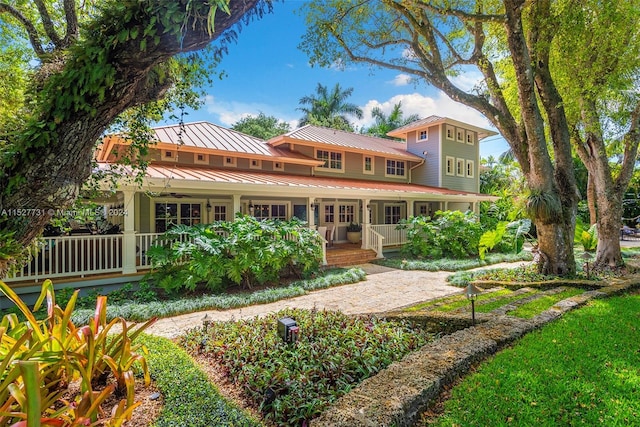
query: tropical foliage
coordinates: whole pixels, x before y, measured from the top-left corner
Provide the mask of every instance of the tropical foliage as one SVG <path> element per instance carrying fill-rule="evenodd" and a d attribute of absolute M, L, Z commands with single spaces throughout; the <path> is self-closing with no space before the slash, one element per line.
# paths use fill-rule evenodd
<path fill-rule="evenodd" d="M 349 391 L 362 380 L 375 374 L 407 353 L 426 344 L 432 337 L 423 330 L 410 328 L 408 324 L 385 321 L 370 316 L 354 317 L 337 312 L 327 311 L 289 309 L 264 317 L 234 322 L 212 323 L 205 327 L 193 329 L 181 338 L 180 342 L 190 353 L 202 355 L 221 365 L 231 381 L 241 387 L 244 394 L 269 422 L 279 426 L 296 426 L 305 425 L 335 400 Z M 295 320 L 300 329 L 299 338 L 295 343 L 286 344 L 277 333 L 277 320 L 286 316 Z"/>
<path fill-rule="evenodd" d="M 63 309 L 56 304 L 52 282 L 48 280 L 43 284 L 41 293 L 32 311 L 9 286 L 0 281 L 0 290 L 20 311 L 23 321 L 15 314 L 5 315 L 0 323 L 0 426 L 21 425 L 34 426 L 45 425 L 68 426 L 93 425 L 99 420 L 106 426 L 118 426 L 131 417 L 132 411 L 140 404 L 135 402 L 135 390 L 134 365 L 144 374 L 145 383 L 149 385 L 150 379 L 142 347 L 132 342 L 142 331 L 155 322 L 155 318 L 132 330 L 122 318 L 106 322 L 106 297 L 100 297 L 97 302 L 95 313 L 86 326 L 76 326 L 71 320 L 78 294 L 77 290 Z M 38 321 L 34 314 L 46 299 L 47 316 Z M 64 396 L 71 384 L 79 384 L 79 392 L 69 398 Z M 119 401 L 111 408 L 104 408 L 105 402 L 114 395 Z"/>
<path fill-rule="evenodd" d="M 244 117 L 232 125 L 231 129 L 262 139 L 267 140 L 276 136 L 284 134 L 290 131 L 290 127 L 289 123 L 280 120 L 273 116 L 268 116 L 261 112 L 256 116 L 250 116 Z"/>
<path fill-rule="evenodd" d="M 147 253 L 158 270 L 152 275 L 160 286 L 170 293 L 183 289 L 194 290 L 198 284 L 205 284 L 209 289 L 220 290 L 230 283 L 235 283 L 250 289 L 254 284 L 276 283 L 280 277 L 293 275 L 300 277 L 316 272 L 322 259 L 322 249 L 320 237 L 316 231 L 305 227 L 301 221 L 294 218 L 288 221 L 270 220 L 260 221 L 251 216 L 239 215 L 235 221 L 219 221 L 207 226 L 202 224 L 191 226 L 179 225 L 168 231 Z"/>
<path fill-rule="evenodd" d="M 374 107 L 371 112 L 372 117 L 375 119 L 375 123 L 370 127 L 363 131 L 363 133 L 383 138 L 391 138 L 386 134 L 391 131 L 420 119 L 420 118 L 417 114 L 413 114 L 405 118 L 401 107 L 401 101 L 394 105 L 392 110 L 389 115 L 386 115 L 380 107 Z"/>
<path fill-rule="evenodd" d="M 301 107 L 297 108 L 305 114 L 299 121 L 299 126 L 310 124 L 348 131 L 353 131 L 353 127 L 349 120 L 348 116 L 354 116 L 360 119 L 363 115 L 362 110 L 355 104 L 347 102 L 347 98 L 353 94 L 353 88 L 341 89 L 339 82 L 330 90 L 319 82 L 315 94 L 304 96 L 299 101 Z"/>
<path fill-rule="evenodd" d="M 407 242 L 402 248 L 402 253 L 407 256 L 429 258 L 447 257 L 456 258 L 464 258 L 478 253 L 478 246 L 482 230 L 478 216 L 473 212 L 447 211 L 437 211 L 434 218 L 419 216 L 400 221 L 398 228 L 407 230 Z"/>

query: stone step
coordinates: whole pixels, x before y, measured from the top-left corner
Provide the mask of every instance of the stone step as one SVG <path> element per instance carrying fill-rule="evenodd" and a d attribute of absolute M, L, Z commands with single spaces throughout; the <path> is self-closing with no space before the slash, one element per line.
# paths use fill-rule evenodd
<path fill-rule="evenodd" d="M 344 250 L 336 251 L 327 251 L 327 267 L 343 267 L 366 263 L 376 259 L 376 253 L 372 250 L 367 250 L 357 249 L 359 250 L 342 251 Z"/>

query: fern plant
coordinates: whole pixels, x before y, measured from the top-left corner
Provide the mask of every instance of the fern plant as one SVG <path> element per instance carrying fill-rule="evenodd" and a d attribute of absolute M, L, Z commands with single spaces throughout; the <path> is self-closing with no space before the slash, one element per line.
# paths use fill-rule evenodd
<path fill-rule="evenodd" d="M 595 251 L 597 247 L 598 239 L 597 224 L 595 224 L 588 226 L 581 221 L 579 219 L 576 224 L 575 232 L 574 237 L 574 242 L 582 245 L 583 249 L 587 252 L 591 252 Z"/>

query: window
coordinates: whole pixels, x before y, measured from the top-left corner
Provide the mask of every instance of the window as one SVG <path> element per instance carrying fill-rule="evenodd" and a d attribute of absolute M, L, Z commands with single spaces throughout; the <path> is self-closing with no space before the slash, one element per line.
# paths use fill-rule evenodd
<path fill-rule="evenodd" d="M 161 153 L 161 160 L 166 161 L 170 161 L 174 162 L 177 161 L 177 154 L 175 151 L 169 150 L 162 150 Z"/>
<path fill-rule="evenodd" d="M 201 203 L 175 203 L 157 202 L 155 205 L 155 228 L 156 232 L 161 233 L 166 231 L 178 224 L 194 225 L 201 222 Z"/>
<path fill-rule="evenodd" d="M 456 159 L 456 175 L 459 176 L 464 176 L 465 170 L 464 172 L 465 163 L 464 159 L 458 159 L 460 158 Z"/>
<path fill-rule="evenodd" d="M 394 176 L 405 177 L 405 162 L 396 160 L 387 160 L 386 173 L 387 176 Z"/>
<path fill-rule="evenodd" d="M 212 208 L 213 217 L 212 220 L 215 221 L 226 221 L 227 219 L 227 206 L 223 205 L 214 205 Z"/>
<path fill-rule="evenodd" d="M 366 174 L 374 174 L 374 157 L 372 156 L 365 156 L 367 155 L 363 156 L 363 173 Z"/>
<path fill-rule="evenodd" d="M 455 175 L 454 165 L 455 161 L 455 158 L 450 156 L 446 156 L 446 167 L 445 171 L 446 175 L 450 175 L 451 176 Z"/>
<path fill-rule="evenodd" d="M 446 139 L 450 140 L 454 140 L 454 127 L 449 125 L 447 125 L 446 128 L 445 133 L 446 131 Z"/>
<path fill-rule="evenodd" d="M 316 158 L 319 160 L 323 160 L 324 164 L 319 168 L 321 168 L 343 171 L 343 156 L 341 152 L 335 152 L 324 150 L 316 150 Z"/>
<path fill-rule="evenodd" d="M 208 154 L 196 153 L 194 156 L 194 163 L 197 164 L 209 164 L 209 158 Z"/>
<path fill-rule="evenodd" d="M 254 211 L 253 217 L 259 220 L 271 219 L 286 220 L 287 218 L 287 205 L 278 203 L 261 203 L 253 205 Z"/>
<path fill-rule="evenodd" d="M 236 157 L 226 156 L 224 158 L 224 165 L 228 167 L 236 167 L 237 165 L 237 159 Z"/>
<path fill-rule="evenodd" d="M 464 130 L 460 129 L 456 129 L 456 139 L 459 143 L 460 142 L 464 143 Z"/>
<path fill-rule="evenodd" d="M 423 130 L 419 132 L 419 135 L 418 140 L 420 141 L 424 141 L 428 139 L 428 132 L 427 130 Z"/>
<path fill-rule="evenodd" d="M 466 163 L 466 176 L 469 178 L 473 178 L 474 176 L 474 161 L 472 160 L 467 160 Z"/>
<path fill-rule="evenodd" d="M 334 205 L 324 205 L 324 223 L 334 223 Z"/>
<path fill-rule="evenodd" d="M 250 169 L 261 169 L 262 167 L 262 161 L 258 159 L 251 159 L 249 165 Z"/>
<path fill-rule="evenodd" d="M 350 223 L 355 222 L 355 205 L 339 205 L 339 217 L 338 219 L 339 223 Z"/>
<path fill-rule="evenodd" d="M 401 216 L 401 205 L 384 205 L 385 217 L 385 224 L 396 224 L 400 222 Z"/>
<path fill-rule="evenodd" d="M 475 136 L 473 132 L 471 131 L 466 131 L 466 143 L 470 145 L 473 145 L 475 141 Z"/>
<path fill-rule="evenodd" d="M 273 165 L 273 170 L 278 171 L 284 171 L 284 163 L 282 162 L 274 162 Z"/>

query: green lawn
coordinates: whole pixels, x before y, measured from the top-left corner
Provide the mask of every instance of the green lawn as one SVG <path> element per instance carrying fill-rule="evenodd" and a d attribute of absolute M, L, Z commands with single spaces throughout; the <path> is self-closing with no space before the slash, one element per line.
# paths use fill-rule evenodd
<path fill-rule="evenodd" d="M 594 301 L 584 308 L 568 313 L 560 319 L 522 338 L 514 347 L 503 350 L 453 389 L 451 397 L 445 404 L 445 411 L 433 425 L 446 426 L 500 426 L 507 425 L 522 426 L 595 425 L 618 426 L 637 425 L 640 414 L 640 294 Z M 417 425 L 427 425 L 425 419 Z"/>

